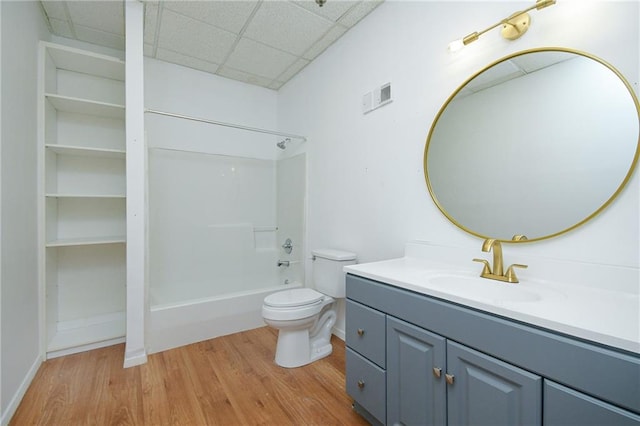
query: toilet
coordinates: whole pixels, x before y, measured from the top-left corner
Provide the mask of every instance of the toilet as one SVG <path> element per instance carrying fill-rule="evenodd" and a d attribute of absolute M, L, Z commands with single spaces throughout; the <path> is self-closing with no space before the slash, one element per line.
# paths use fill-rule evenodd
<path fill-rule="evenodd" d="M 330 340 L 332 328 L 336 321 L 336 298 L 345 298 L 345 275 L 343 271 L 344 266 L 356 263 L 356 254 L 332 249 L 312 250 L 313 260 L 313 284 L 317 290 L 309 288 L 299 288 L 277 292 L 265 297 L 262 309 L 262 315 L 266 324 L 279 330 L 275 358 L 276 365 L 289 368 L 303 366 L 331 354 L 332 348 Z"/>

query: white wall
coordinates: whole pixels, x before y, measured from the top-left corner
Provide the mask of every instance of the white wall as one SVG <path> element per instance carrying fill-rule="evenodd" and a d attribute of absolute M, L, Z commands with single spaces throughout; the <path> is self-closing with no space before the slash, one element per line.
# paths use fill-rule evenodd
<path fill-rule="evenodd" d="M 446 51 L 449 41 L 488 26 L 532 2 L 430 2 L 386 1 L 279 91 L 279 122 L 281 127 L 309 137 L 309 189 L 308 248 L 333 247 L 357 252 L 359 263 L 403 256 L 404 242 L 416 239 L 480 249 L 482 241 L 459 230 L 440 213 L 428 194 L 423 173 L 423 149 L 433 119 L 450 94 L 471 75 L 488 64 L 510 53 L 534 47 L 557 46 L 577 49 L 595 54 L 617 67 L 638 92 L 639 44 L 639 2 L 579 1 L 567 0 L 541 11 L 531 11 L 532 25 L 521 39 L 511 42 L 501 39 L 498 30 L 494 30 L 456 54 Z M 582 227 L 560 237 L 528 245 L 509 246 L 504 249 L 507 262 L 511 252 L 534 254 L 554 258 L 639 267 L 639 175 L 637 171 L 619 198 L 600 215 Z M 362 115 L 360 104 L 363 94 L 387 82 L 392 82 L 392 103 L 366 115 Z"/>
<path fill-rule="evenodd" d="M 277 125 L 277 92 L 216 76 L 210 74 L 145 57 L 145 107 L 192 116 L 268 129 L 275 129 Z M 154 144 L 150 139 L 149 144 Z"/>
<path fill-rule="evenodd" d="M 4 2 L 0 3 L 1 12 L 2 112 L 1 147 L 1 252 L 2 256 L 1 267 L 1 396 L 2 424 L 7 423 L 40 364 L 38 300 L 36 210 L 36 156 L 37 44 L 40 39 L 47 40 L 49 35 L 37 2 Z"/>

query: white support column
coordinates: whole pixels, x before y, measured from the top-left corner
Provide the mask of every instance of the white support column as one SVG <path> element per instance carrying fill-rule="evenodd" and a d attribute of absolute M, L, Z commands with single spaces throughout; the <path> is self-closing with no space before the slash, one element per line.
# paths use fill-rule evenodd
<path fill-rule="evenodd" d="M 124 368 L 146 363 L 147 359 L 145 344 L 145 320 L 147 308 L 146 297 L 146 271 L 145 267 L 146 237 L 145 193 L 146 185 L 146 152 L 144 136 L 144 103 L 143 32 L 144 4 L 136 0 L 125 0 L 126 70 L 126 176 L 127 200 L 126 215 L 127 227 L 126 328 L 126 344 L 124 362 Z"/>

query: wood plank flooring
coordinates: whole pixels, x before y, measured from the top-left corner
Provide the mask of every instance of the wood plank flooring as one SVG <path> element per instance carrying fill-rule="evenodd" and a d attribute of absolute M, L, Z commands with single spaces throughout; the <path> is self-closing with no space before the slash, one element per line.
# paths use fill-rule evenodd
<path fill-rule="evenodd" d="M 330 356 L 304 367 L 289 369 L 278 367 L 273 361 L 278 332 L 269 326 L 189 345 L 149 356 L 147 364 L 126 369 L 122 369 L 124 344 L 49 360 L 42 365 L 9 425 L 283 425 L 364 425 L 369 424 L 351 409 L 352 399 L 345 393 L 345 351 L 343 342 L 333 336 L 333 352 Z"/>

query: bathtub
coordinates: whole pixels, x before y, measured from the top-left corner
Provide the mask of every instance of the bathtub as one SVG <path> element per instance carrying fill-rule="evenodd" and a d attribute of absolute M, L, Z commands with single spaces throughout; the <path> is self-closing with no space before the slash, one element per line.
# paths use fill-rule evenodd
<path fill-rule="evenodd" d="M 151 306 L 148 322 L 147 345 L 148 353 L 155 353 L 185 345 L 229 334 L 264 326 L 261 311 L 263 301 L 266 296 L 274 292 L 303 286 L 299 282 L 272 286 L 254 290 L 242 291 L 214 297 L 194 299 L 173 303 L 158 303 L 164 297 L 150 288 L 150 296 Z"/>

